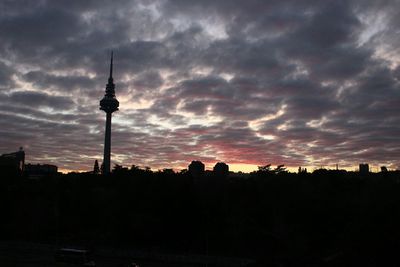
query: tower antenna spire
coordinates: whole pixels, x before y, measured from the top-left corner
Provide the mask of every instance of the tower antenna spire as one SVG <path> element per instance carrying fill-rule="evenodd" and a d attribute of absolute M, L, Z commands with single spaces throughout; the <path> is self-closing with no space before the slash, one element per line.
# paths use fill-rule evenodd
<path fill-rule="evenodd" d="M 109 78 L 113 79 L 112 78 L 113 68 L 113 51 L 111 51 L 111 55 L 110 68 L 110 74 Z"/>

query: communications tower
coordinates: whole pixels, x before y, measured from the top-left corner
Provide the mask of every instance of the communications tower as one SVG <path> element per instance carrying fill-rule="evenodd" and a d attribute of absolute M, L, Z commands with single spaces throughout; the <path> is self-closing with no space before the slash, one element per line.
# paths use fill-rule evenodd
<path fill-rule="evenodd" d="M 103 110 L 106 114 L 106 118 L 105 137 L 104 146 L 103 169 L 103 174 L 109 174 L 110 172 L 111 136 L 111 123 L 112 113 L 118 110 L 119 105 L 119 101 L 115 98 L 115 85 L 113 82 L 113 76 L 112 78 L 113 70 L 113 52 L 111 52 L 110 71 L 108 82 L 106 86 L 105 94 L 103 98 L 101 99 L 100 104 L 100 110 Z"/>

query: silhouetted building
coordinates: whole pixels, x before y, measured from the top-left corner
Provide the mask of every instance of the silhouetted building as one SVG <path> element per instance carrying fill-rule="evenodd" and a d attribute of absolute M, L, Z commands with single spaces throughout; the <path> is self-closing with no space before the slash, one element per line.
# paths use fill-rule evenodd
<path fill-rule="evenodd" d="M 360 163 L 359 166 L 359 171 L 360 173 L 365 174 L 369 173 L 369 164 L 364 163 Z"/>
<path fill-rule="evenodd" d="M 217 162 L 213 168 L 213 171 L 215 175 L 222 176 L 228 176 L 229 172 L 229 167 L 226 163 L 222 162 Z"/>
<path fill-rule="evenodd" d="M 381 172 L 388 172 L 388 170 L 386 166 L 381 166 Z"/>
<path fill-rule="evenodd" d="M 110 72 L 107 85 L 106 86 L 105 95 L 100 102 L 100 109 L 106 112 L 106 119 L 105 136 L 104 149 L 103 166 L 102 170 L 104 174 L 110 174 L 110 165 L 111 143 L 111 121 L 112 113 L 118 110 L 119 103 L 115 96 L 115 85 L 113 82 L 112 71 L 113 73 L 113 53 L 111 53 Z"/>
<path fill-rule="evenodd" d="M 6 170 L 17 173 L 21 173 L 24 171 L 25 165 L 25 153 L 22 147 L 21 146 L 19 151 L 7 154 L 2 154 L 0 157 L 0 167 L 2 170 Z"/>
<path fill-rule="evenodd" d="M 300 165 L 298 169 L 298 174 L 306 173 L 305 174 L 307 173 L 307 168 L 302 168 Z"/>
<path fill-rule="evenodd" d="M 58 167 L 54 165 L 46 164 L 26 164 L 25 167 L 25 175 L 29 178 L 34 179 L 46 177 L 51 176 L 57 174 L 58 170 Z"/>
<path fill-rule="evenodd" d="M 93 171 L 93 174 L 97 174 L 96 175 L 100 173 L 100 168 L 97 160 L 95 160 Z"/>
<path fill-rule="evenodd" d="M 188 170 L 191 175 L 195 177 L 203 175 L 205 171 L 205 165 L 200 161 L 192 161 L 188 167 Z"/>

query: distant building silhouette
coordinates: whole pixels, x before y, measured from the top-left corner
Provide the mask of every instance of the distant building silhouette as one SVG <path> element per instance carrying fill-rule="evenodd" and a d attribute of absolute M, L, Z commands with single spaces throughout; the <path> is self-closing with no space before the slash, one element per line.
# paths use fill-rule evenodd
<path fill-rule="evenodd" d="M 365 163 L 360 163 L 359 166 L 359 172 L 363 174 L 365 174 L 369 173 L 369 164 Z"/>
<path fill-rule="evenodd" d="M 205 171 L 205 165 L 200 161 L 193 161 L 189 164 L 188 169 L 189 173 L 193 176 L 196 177 L 203 175 Z"/>
<path fill-rule="evenodd" d="M 298 174 L 305 173 L 307 173 L 307 168 L 302 168 L 300 165 L 298 169 Z"/>
<path fill-rule="evenodd" d="M 2 170 L 6 169 L 13 172 L 19 173 L 23 173 L 25 168 L 25 153 L 22 147 L 20 147 L 19 151 L 11 153 L 6 154 L 2 154 L 0 157 L 0 167 Z"/>
<path fill-rule="evenodd" d="M 95 160 L 93 171 L 93 174 L 97 174 L 96 175 L 100 173 L 100 168 L 97 160 Z"/>
<path fill-rule="evenodd" d="M 110 72 L 107 85 L 106 86 L 105 95 L 100 102 L 100 109 L 106 112 L 106 119 L 105 136 L 104 149 L 103 166 L 102 170 L 103 174 L 110 174 L 110 166 L 111 144 L 111 121 L 112 113 L 118 110 L 119 105 L 119 101 L 115 98 L 115 85 L 113 82 L 113 76 L 112 78 L 113 70 L 113 53 L 111 53 Z"/>
<path fill-rule="evenodd" d="M 58 170 L 58 167 L 54 165 L 46 164 L 26 164 L 25 169 L 25 174 L 28 178 L 35 179 L 51 176 L 57 174 Z"/>
<path fill-rule="evenodd" d="M 381 172 L 388 172 L 388 170 L 386 166 L 381 166 L 380 169 L 381 167 Z"/>
<path fill-rule="evenodd" d="M 229 172 L 229 167 L 226 163 L 222 162 L 217 162 L 213 168 L 213 171 L 215 175 L 222 176 L 228 176 Z"/>

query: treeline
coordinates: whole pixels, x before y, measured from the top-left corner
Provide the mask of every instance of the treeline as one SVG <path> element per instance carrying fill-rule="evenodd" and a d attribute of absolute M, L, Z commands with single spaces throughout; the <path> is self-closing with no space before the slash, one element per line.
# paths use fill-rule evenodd
<path fill-rule="evenodd" d="M 209 172 L 195 178 L 188 172 L 176 173 L 168 169 L 157 172 L 133 166 L 129 169 L 117 166 L 109 177 L 90 173 L 75 173 L 32 180 L 24 177 L 14 177 L 10 174 L 1 180 L 0 195 L 1 210 L 0 231 L 2 239 L 32 240 L 60 244 L 79 244 L 94 248 L 99 245 L 130 247 L 143 249 L 215 255 L 238 256 L 253 258 L 263 263 L 299 266 L 313 264 L 331 266 L 343 266 L 347 264 L 371 266 L 389 266 L 393 262 L 399 263 L 398 254 L 400 247 L 400 172 L 371 173 L 362 175 L 352 172 L 319 170 L 312 173 L 303 172 L 296 174 L 262 168 L 248 176 L 220 176 Z"/>

